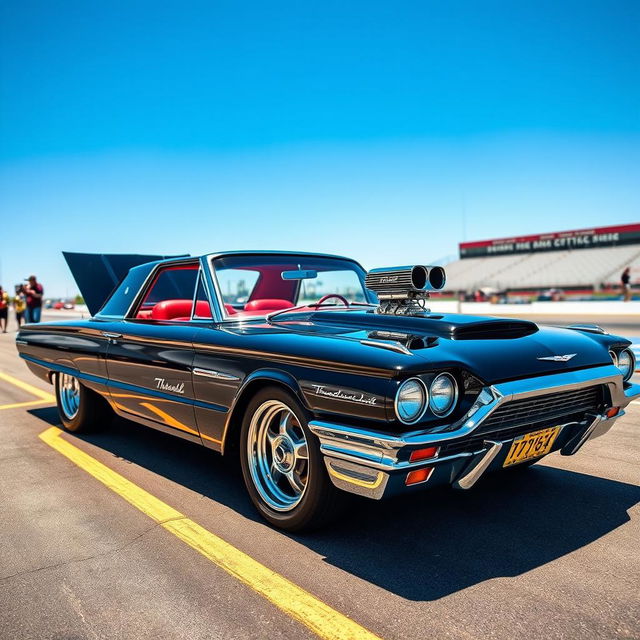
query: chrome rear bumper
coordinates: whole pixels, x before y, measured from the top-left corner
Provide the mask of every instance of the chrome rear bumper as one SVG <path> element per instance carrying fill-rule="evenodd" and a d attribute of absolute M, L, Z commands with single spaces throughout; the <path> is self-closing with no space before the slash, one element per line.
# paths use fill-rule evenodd
<path fill-rule="evenodd" d="M 311 431 L 318 437 L 329 475 L 336 486 L 347 491 L 378 499 L 385 494 L 390 477 L 423 467 L 450 464 L 456 472 L 450 483 L 459 488 L 470 488 L 487 469 L 509 440 L 497 441 L 489 434 L 481 449 L 415 462 L 409 462 L 409 453 L 416 449 L 445 444 L 450 441 L 472 436 L 484 421 L 502 404 L 515 400 L 604 384 L 608 388 L 612 406 L 620 407 L 620 412 L 613 419 L 601 414 L 581 423 L 566 423 L 563 428 L 573 425 L 579 432 L 561 448 L 563 455 L 573 455 L 588 440 L 603 435 L 624 412 L 623 408 L 631 401 L 640 397 L 640 385 L 624 384 L 617 368 L 613 364 L 594 368 L 502 383 L 484 388 L 467 414 L 455 423 L 435 430 L 414 431 L 399 435 L 386 434 L 313 419 L 309 424 Z"/>

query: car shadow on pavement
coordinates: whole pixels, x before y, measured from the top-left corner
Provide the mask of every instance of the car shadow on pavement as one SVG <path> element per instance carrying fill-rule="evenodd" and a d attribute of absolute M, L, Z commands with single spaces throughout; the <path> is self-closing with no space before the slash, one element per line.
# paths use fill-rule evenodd
<path fill-rule="evenodd" d="M 260 521 L 246 494 L 241 473 L 234 461 L 202 446 L 118 417 L 112 417 L 108 428 L 89 434 L 67 434 L 67 439 L 72 442 L 76 439 L 90 443 L 115 456 L 149 470 L 206 497 L 226 505 L 248 519 Z M 30 409 L 29 413 L 51 425 L 60 426 L 57 408 Z M 170 505 L 179 509 L 179 505 Z"/>
<path fill-rule="evenodd" d="M 538 465 L 522 472 L 495 474 L 482 479 L 470 492 L 438 489 L 380 502 L 356 498 L 348 516 L 318 532 L 288 536 L 324 557 L 326 562 L 404 598 L 417 601 L 434 600 L 493 578 L 515 576 L 534 569 L 596 541 L 629 521 L 628 510 L 640 501 L 640 487 L 579 473 Z M 227 506 L 251 520 L 258 519 L 246 495 L 240 474 L 235 466 L 210 451 L 174 437 L 122 420 L 116 420 L 110 430 L 80 438 Z M 56 409 L 37 409 L 29 412 L 50 424 L 58 424 Z"/>

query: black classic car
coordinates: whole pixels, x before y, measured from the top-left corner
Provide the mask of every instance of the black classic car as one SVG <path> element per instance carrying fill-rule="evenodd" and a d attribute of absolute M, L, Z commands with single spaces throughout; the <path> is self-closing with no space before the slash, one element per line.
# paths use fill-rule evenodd
<path fill-rule="evenodd" d="M 248 493 L 258 511 L 272 524 L 293 531 L 320 525 L 341 507 L 347 492 L 378 499 L 444 484 L 467 490 L 486 472 L 524 467 L 555 451 L 572 456 L 588 440 L 606 433 L 631 400 L 640 397 L 640 386 L 629 382 L 636 365 L 629 341 L 588 325 L 563 328 L 542 327 L 528 321 L 430 312 L 426 307 L 429 292 L 445 285 L 444 269 L 422 265 L 365 271 L 357 262 L 344 257 L 290 252 L 232 252 L 148 261 L 151 257 L 66 255 L 91 311 L 92 318 L 23 326 L 15 340 L 21 356 L 36 375 L 54 384 L 61 421 L 66 431 L 79 432 L 106 424 L 111 412 L 239 458 Z"/>

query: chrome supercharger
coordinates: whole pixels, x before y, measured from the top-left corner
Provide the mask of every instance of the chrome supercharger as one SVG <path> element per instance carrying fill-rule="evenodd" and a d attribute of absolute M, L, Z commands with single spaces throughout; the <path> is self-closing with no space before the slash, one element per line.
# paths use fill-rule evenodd
<path fill-rule="evenodd" d="M 366 274 L 365 286 L 377 294 L 379 303 L 375 313 L 390 315 L 423 315 L 429 312 L 425 305 L 430 296 L 430 292 L 440 290 L 445 286 L 446 276 L 444 268 L 437 266 L 414 265 L 412 266 L 404 266 L 372 269 Z"/>

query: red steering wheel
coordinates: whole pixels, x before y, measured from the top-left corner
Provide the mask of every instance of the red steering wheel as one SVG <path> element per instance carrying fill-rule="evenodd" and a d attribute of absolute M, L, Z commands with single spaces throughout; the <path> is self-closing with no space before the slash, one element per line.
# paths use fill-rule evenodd
<path fill-rule="evenodd" d="M 350 306 L 348 300 L 341 295 L 337 294 L 327 294 L 322 296 L 319 300 L 314 306 L 318 307 L 322 306 L 324 302 L 330 299 L 335 298 L 341 301 L 347 308 Z"/>

